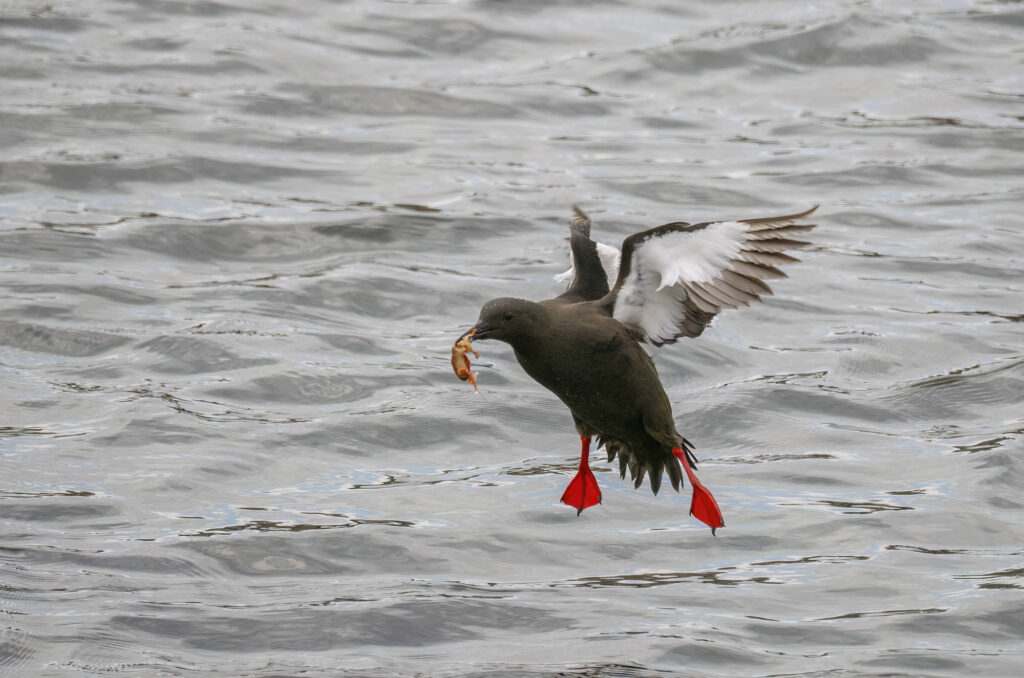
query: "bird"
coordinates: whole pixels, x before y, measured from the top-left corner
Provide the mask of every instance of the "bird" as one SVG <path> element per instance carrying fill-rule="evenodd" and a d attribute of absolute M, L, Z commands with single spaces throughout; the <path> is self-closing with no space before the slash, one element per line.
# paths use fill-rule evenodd
<path fill-rule="evenodd" d="M 815 229 L 815 224 L 798 223 L 819 207 L 786 216 L 695 223 L 671 222 L 627 236 L 619 249 L 591 239 L 592 220 L 575 204 L 569 225 L 570 269 L 555 279 L 571 281 L 559 296 L 538 302 L 510 297 L 493 298 L 482 306 L 476 324 L 457 339 L 496 340 L 509 344 L 523 370 L 567 405 L 581 442 L 579 469 L 560 499 L 578 513 L 601 502 L 602 494 L 589 464 L 591 443 L 605 448 L 609 464 L 617 458 L 621 479 L 628 473 L 638 489 L 647 477 L 651 491 L 657 496 L 665 473 L 675 491 L 681 490 L 684 472 L 692 488 L 690 514 L 711 528 L 713 536 L 725 521 L 714 495 L 697 477 L 694 445 L 677 431 L 670 402 L 651 357 L 642 345 L 660 346 L 699 336 L 720 311 L 745 306 L 773 293 L 766 280 L 787 277 L 778 267 L 799 261 L 785 252 L 810 245 L 790 236 Z"/>

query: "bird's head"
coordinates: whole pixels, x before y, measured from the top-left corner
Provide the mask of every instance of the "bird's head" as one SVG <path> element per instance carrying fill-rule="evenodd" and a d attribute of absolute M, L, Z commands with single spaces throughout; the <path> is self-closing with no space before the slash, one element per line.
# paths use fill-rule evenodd
<path fill-rule="evenodd" d="M 529 340 L 536 336 L 546 319 L 545 309 L 537 303 L 521 299 L 504 297 L 489 301 L 482 308 L 476 324 L 465 336 L 475 331 L 471 340 L 495 339 L 506 342 L 515 347 L 517 343 Z"/>

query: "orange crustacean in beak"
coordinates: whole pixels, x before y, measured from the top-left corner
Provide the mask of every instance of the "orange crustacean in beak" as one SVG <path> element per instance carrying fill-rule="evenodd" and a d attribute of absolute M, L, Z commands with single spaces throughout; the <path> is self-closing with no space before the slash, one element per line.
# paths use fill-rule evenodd
<path fill-rule="evenodd" d="M 479 358 L 479 353 L 471 346 L 471 337 L 477 333 L 475 329 L 467 335 L 459 339 L 452 347 L 451 364 L 456 375 L 460 380 L 467 381 L 472 384 L 477 393 L 480 393 L 476 383 L 476 375 L 471 370 L 471 363 L 467 354 L 472 353 L 475 358 Z"/>

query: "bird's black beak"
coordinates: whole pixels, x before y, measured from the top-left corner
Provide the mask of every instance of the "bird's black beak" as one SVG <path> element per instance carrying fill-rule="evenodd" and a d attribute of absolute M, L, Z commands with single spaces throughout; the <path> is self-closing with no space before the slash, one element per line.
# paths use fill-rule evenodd
<path fill-rule="evenodd" d="M 475 326 L 465 332 L 454 342 L 457 343 L 468 337 L 469 337 L 471 341 L 483 340 L 488 338 L 489 329 L 485 328 L 480 328 L 479 326 Z"/>

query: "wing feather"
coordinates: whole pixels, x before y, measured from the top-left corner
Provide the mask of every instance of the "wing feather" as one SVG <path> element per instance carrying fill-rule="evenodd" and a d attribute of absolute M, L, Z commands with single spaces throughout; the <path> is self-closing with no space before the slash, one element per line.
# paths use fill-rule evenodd
<path fill-rule="evenodd" d="M 774 266 L 800 262 L 799 260 L 792 256 L 780 253 L 773 253 L 757 252 L 750 250 L 746 250 L 740 252 L 740 258 L 746 261 L 767 266 Z"/>
<path fill-rule="evenodd" d="M 713 298 L 708 297 L 705 293 L 694 285 L 689 284 L 685 287 L 690 294 L 690 299 L 700 310 L 713 315 L 717 313 L 720 309 L 717 305 Z"/>
<path fill-rule="evenodd" d="M 737 259 L 732 262 L 732 270 L 743 275 L 760 280 L 769 279 L 778 279 L 788 277 L 784 272 L 772 266 L 767 265 L 753 264 L 741 259 Z"/>
<path fill-rule="evenodd" d="M 755 240 L 774 239 L 780 236 L 788 236 L 797 233 L 807 232 L 813 229 L 815 225 L 797 224 L 796 225 L 786 226 L 768 230 L 749 231 L 749 237 Z"/>
<path fill-rule="evenodd" d="M 727 286 L 722 284 L 707 283 L 702 285 L 702 289 L 710 293 L 717 298 L 724 301 L 724 307 L 731 308 L 737 308 L 746 304 L 746 300 L 741 298 L 737 295 L 730 294 Z"/>
<path fill-rule="evenodd" d="M 755 277 L 749 277 L 740 273 L 736 272 L 734 268 L 723 270 L 721 275 L 726 282 L 734 288 L 739 289 L 755 296 L 772 294 L 771 288 L 761 280 Z"/>
<path fill-rule="evenodd" d="M 776 253 L 791 249 L 796 249 L 808 246 L 810 242 L 790 240 L 780 238 L 778 239 L 766 239 L 752 240 L 748 241 L 748 248 L 757 252 Z"/>
<path fill-rule="evenodd" d="M 716 293 L 712 290 L 705 287 L 699 283 L 693 283 L 687 286 L 696 295 L 701 297 L 714 309 L 711 312 L 716 314 L 724 308 L 735 308 L 734 303 L 726 297 L 720 293 Z"/>
<path fill-rule="evenodd" d="M 790 215 L 742 220 L 750 226 L 750 231 L 758 231 L 770 229 L 774 229 L 790 225 L 804 218 L 809 216 L 816 211 L 819 206 L 817 205 L 804 212 Z"/>

